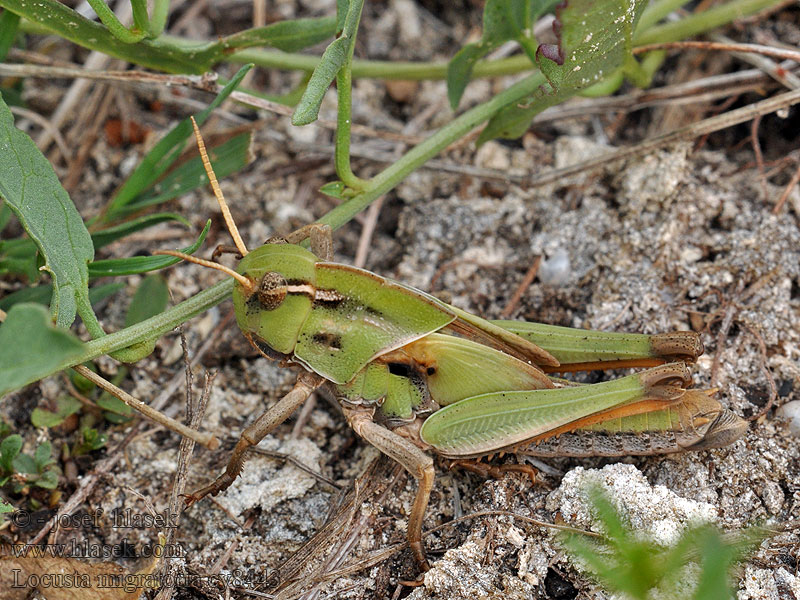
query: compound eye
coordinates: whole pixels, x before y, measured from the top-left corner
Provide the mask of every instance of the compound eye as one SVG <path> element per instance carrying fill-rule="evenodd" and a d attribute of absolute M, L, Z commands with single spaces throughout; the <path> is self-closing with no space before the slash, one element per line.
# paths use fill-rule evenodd
<path fill-rule="evenodd" d="M 266 272 L 262 278 L 257 291 L 258 298 L 262 306 L 267 310 L 272 310 L 280 306 L 287 294 L 287 282 L 281 274 L 276 272 Z"/>

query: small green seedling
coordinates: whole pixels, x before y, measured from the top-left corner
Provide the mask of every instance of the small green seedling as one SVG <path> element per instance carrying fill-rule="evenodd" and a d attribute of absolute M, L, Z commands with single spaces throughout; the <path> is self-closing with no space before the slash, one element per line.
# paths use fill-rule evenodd
<path fill-rule="evenodd" d="M 602 540 L 595 540 L 573 533 L 560 535 L 561 542 L 570 555 L 590 571 L 606 590 L 634 600 L 647 600 L 655 596 L 652 592 L 659 591 L 659 597 L 686 597 L 687 565 L 694 564 L 698 567 L 689 578 L 696 580 L 691 600 L 726 600 L 736 597 L 730 587 L 730 572 L 733 565 L 745 558 L 766 538 L 775 533 L 759 527 L 751 527 L 733 535 L 724 535 L 711 524 L 701 524 L 686 529 L 671 547 L 663 547 L 641 536 L 626 523 L 601 487 L 588 489 L 588 495 L 604 534 Z"/>
<path fill-rule="evenodd" d="M 283 238 L 274 238 L 248 253 L 220 191 L 195 124 L 198 143 L 210 181 L 236 247 L 221 247 L 215 253 L 233 251 L 242 257 L 236 270 L 174 251 L 159 251 L 219 270 L 235 278 L 233 298 L 237 322 L 247 340 L 266 357 L 302 369 L 294 388 L 243 432 L 221 477 L 186 498 L 189 504 L 227 489 L 241 472 L 248 450 L 285 420 L 320 386 L 327 385 L 341 404 L 346 419 L 358 435 L 400 464 L 420 482 L 407 529 L 407 540 L 422 569 L 428 568 L 421 539 L 422 522 L 434 480 L 432 452 L 459 461 L 505 452 L 547 456 L 611 456 L 676 452 L 724 446 L 741 437 L 748 424 L 721 406 L 710 391 L 692 390 L 688 366 L 704 351 L 698 335 L 690 331 L 657 335 L 613 334 L 514 322 L 490 322 L 447 304 L 419 290 L 354 267 L 333 262 L 329 227 L 313 223 Z M 578 385 L 547 375 L 561 371 L 621 367 L 651 367 L 638 374 L 594 385 Z M 297 244 L 309 237 L 312 252 Z"/>
<path fill-rule="evenodd" d="M 83 426 L 80 431 L 80 437 L 74 446 L 71 453 L 72 456 L 81 456 L 104 447 L 107 442 L 107 435 L 101 433 L 95 428 L 87 426 Z"/>
<path fill-rule="evenodd" d="M 52 448 L 50 442 L 46 441 L 37 446 L 33 456 L 21 452 L 22 444 L 22 438 L 17 433 L 5 437 L 0 445 L 0 487 L 10 482 L 13 493 L 20 493 L 29 485 L 47 489 L 54 489 L 57 485 L 60 472 L 55 460 L 52 456 Z"/>

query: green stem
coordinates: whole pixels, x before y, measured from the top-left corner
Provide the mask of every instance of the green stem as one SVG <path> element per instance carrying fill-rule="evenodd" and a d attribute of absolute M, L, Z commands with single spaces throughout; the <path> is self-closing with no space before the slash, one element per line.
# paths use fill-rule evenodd
<path fill-rule="evenodd" d="M 370 78 L 388 80 L 440 80 L 446 77 L 448 62 L 443 62 L 378 61 L 354 59 L 352 65 L 352 78 Z M 226 60 L 237 63 L 253 63 L 260 67 L 312 72 L 319 62 L 319 57 L 305 54 L 287 53 L 268 50 L 246 49 L 233 54 Z M 491 61 L 479 61 L 473 70 L 473 77 L 480 78 L 514 74 L 532 69 L 531 61 L 524 54 Z"/>
<path fill-rule="evenodd" d="M 345 185 L 359 191 L 365 187 L 366 182 L 353 173 L 350 162 L 351 121 L 352 109 L 352 67 L 355 44 L 359 21 L 363 5 L 363 0 L 352 0 L 342 34 L 349 38 L 349 46 L 346 61 L 337 74 L 337 123 L 334 158 L 337 175 Z"/>
<path fill-rule="evenodd" d="M 167 20 L 169 9 L 169 0 L 154 0 L 152 15 L 149 21 L 148 34 L 149 38 L 154 38 L 158 37 L 163 33 Z"/>
<path fill-rule="evenodd" d="M 143 36 L 146 36 L 150 28 L 150 20 L 147 11 L 147 4 L 146 0 L 130 0 L 131 4 L 133 20 L 135 27 L 143 33 Z"/>
<path fill-rule="evenodd" d="M 87 330 L 93 339 L 98 339 L 107 335 L 102 328 L 88 300 L 88 295 L 84 295 L 78 294 L 76 298 L 78 315 L 81 317 Z"/>
<path fill-rule="evenodd" d="M 226 279 L 158 315 L 115 333 L 109 334 L 86 343 L 83 354 L 59 365 L 55 372 L 131 346 L 149 340 L 159 337 L 195 316 L 218 304 L 230 295 L 235 280 Z"/>
<path fill-rule="evenodd" d="M 88 0 L 88 2 L 99 18 L 102 23 L 106 26 L 112 35 L 125 44 L 132 44 L 140 41 L 145 38 L 146 33 L 136 25 L 129 30 L 118 19 L 114 13 L 103 0 Z"/>
<path fill-rule="evenodd" d="M 706 32 L 731 22 L 738 18 L 756 13 L 776 4 L 776 0 L 735 0 L 689 16 L 678 21 L 650 28 L 646 31 L 638 30 L 634 37 L 634 47 L 654 43 L 660 43 L 678 41 Z"/>
<path fill-rule="evenodd" d="M 539 73 L 535 73 L 505 90 L 490 100 L 467 111 L 443 127 L 430 137 L 410 150 L 396 162 L 368 181 L 368 186 L 362 192 L 333 209 L 318 222 L 329 224 L 334 229 L 339 228 L 381 195 L 390 190 L 411 173 L 456 140 L 460 139 L 470 131 L 493 116 L 496 112 L 532 93 L 545 82 L 544 76 Z"/>
<path fill-rule="evenodd" d="M 337 74 L 337 122 L 334 159 L 336 172 L 339 179 L 348 187 L 357 190 L 364 189 L 366 181 L 355 175 L 352 170 L 350 162 L 351 118 L 351 93 L 352 79 L 349 60 Z"/>
<path fill-rule="evenodd" d="M 0 5 L 25 18 L 20 24 L 20 29 L 30 33 L 54 33 L 86 48 L 103 52 L 139 65 L 168 72 L 201 73 L 222 60 L 238 63 L 253 63 L 263 67 L 312 72 L 320 60 L 318 56 L 267 50 L 244 49 L 228 54 L 232 50 L 256 44 L 256 40 L 249 40 L 245 43 L 196 42 L 164 35 L 156 39 L 146 39 L 134 44 L 122 44 L 103 26 L 85 19 L 59 2 L 43 0 L 44 10 L 38 10 L 30 3 L 20 0 L 0 0 Z M 737 0 L 688 17 L 677 22 L 651 28 L 646 26 L 659 19 L 679 4 L 676 0 L 661 0 L 642 15 L 634 41 L 635 45 L 667 41 L 674 41 L 698 34 L 776 4 L 777 0 Z M 440 80 L 446 78 L 447 62 L 426 63 L 354 60 L 352 66 L 352 78 L 365 78 L 413 80 Z M 533 66 L 527 56 L 522 54 L 493 61 L 478 61 L 473 71 L 473 78 L 492 77 L 513 74 L 530 70 Z M 158 0 L 151 23 L 153 28 L 166 17 L 166 0 Z M 321 19 L 319 35 L 335 26 L 335 20 L 323 23 Z M 162 15 L 156 18 L 157 7 Z"/>
<path fill-rule="evenodd" d="M 687 3 L 687 0 L 658 0 L 647 7 L 644 11 L 637 25 L 637 31 L 644 32 L 670 14 Z"/>

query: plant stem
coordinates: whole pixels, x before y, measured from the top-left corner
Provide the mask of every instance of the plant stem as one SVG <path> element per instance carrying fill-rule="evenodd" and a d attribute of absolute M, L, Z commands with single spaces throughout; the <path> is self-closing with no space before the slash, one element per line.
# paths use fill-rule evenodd
<path fill-rule="evenodd" d="M 352 78 L 371 78 L 389 80 L 440 80 L 446 77 L 448 63 L 444 61 L 434 62 L 382 61 L 354 59 L 352 63 Z M 320 57 L 304 54 L 279 52 L 270 50 L 246 49 L 233 54 L 226 60 L 237 63 L 253 63 L 260 67 L 290 70 L 314 71 Z M 533 69 L 531 62 L 524 54 L 491 61 L 479 61 L 473 70 L 473 77 L 489 77 L 513 74 Z"/>
<path fill-rule="evenodd" d="M 658 0 L 648 6 L 644 11 L 637 25 L 637 31 L 644 32 L 668 15 L 687 3 L 687 0 Z"/>
<path fill-rule="evenodd" d="M 113 352 L 160 336 L 170 331 L 179 325 L 221 302 L 229 296 L 234 283 L 234 279 L 226 279 L 158 315 L 117 332 L 87 342 L 84 346 L 84 352 L 80 356 L 58 366 L 54 372 L 91 360 L 99 356 Z"/>
<path fill-rule="evenodd" d="M 351 2 L 343 32 L 349 39 L 349 46 L 346 61 L 337 74 L 337 122 L 334 159 L 337 176 L 345 185 L 356 190 L 364 189 L 366 181 L 353 174 L 350 162 L 350 146 L 352 103 L 352 70 L 353 56 L 360 17 L 363 6 L 363 0 L 355 0 Z"/>
<path fill-rule="evenodd" d="M 443 127 L 430 137 L 410 150 L 396 162 L 368 181 L 367 189 L 333 209 L 318 222 L 329 224 L 333 229 L 339 228 L 381 195 L 390 190 L 412 172 L 452 143 L 461 138 L 477 126 L 489 119 L 498 111 L 530 94 L 546 81 L 541 73 L 535 73 L 505 90 L 487 102 L 472 108 Z"/>
<path fill-rule="evenodd" d="M 154 0 L 152 15 L 149 22 L 148 35 L 152 38 L 156 38 L 162 34 L 166 24 L 169 8 L 169 0 Z"/>
<path fill-rule="evenodd" d="M 115 14 L 106 4 L 103 0 L 87 0 L 91 7 L 112 35 L 125 44 L 132 44 L 141 40 L 145 37 L 146 32 L 135 25 L 130 30 L 123 25 L 118 19 Z M 136 0 L 134 7 L 137 3 L 141 4 L 140 0 Z"/>
<path fill-rule="evenodd" d="M 682 40 L 708 31 L 715 28 L 729 23 L 739 18 L 756 13 L 776 4 L 776 0 L 735 0 L 692 15 L 678 21 L 650 28 L 646 31 L 638 30 L 634 37 L 634 46 Z"/>

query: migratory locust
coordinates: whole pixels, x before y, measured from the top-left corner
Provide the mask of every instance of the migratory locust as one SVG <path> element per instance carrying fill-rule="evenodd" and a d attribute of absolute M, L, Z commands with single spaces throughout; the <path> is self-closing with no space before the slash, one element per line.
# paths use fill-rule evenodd
<path fill-rule="evenodd" d="M 407 542 L 422 569 L 428 568 L 422 541 L 422 523 L 434 480 L 433 453 L 452 460 L 465 462 L 501 452 L 538 456 L 612 456 L 657 454 L 722 447 L 741 437 L 748 423 L 718 403 L 712 390 L 694 390 L 688 366 L 704 352 L 698 335 L 692 331 L 650 335 L 600 332 L 513 321 L 488 321 L 457 308 L 427 293 L 355 267 L 333 262 L 330 227 L 314 223 L 248 252 L 236 228 L 212 170 L 195 123 L 202 159 L 236 247 L 220 247 L 210 262 L 174 251 L 159 251 L 225 272 L 235 278 L 233 298 L 237 322 L 247 340 L 267 358 L 302 370 L 293 389 L 243 431 L 224 472 L 214 482 L 186 497 L 189 504 L 227 489 L 241 472 L 248 450 L 283 422 L 320 386 L 327 386 L 338 400 L 349 424 L 359 436 L 402 465 L 419 483 L 407 529 Z M 552 376 L 567 371 L 643 367 L 639 373 L 597 384 L 578 384 Z M 235 251 L 241 258 L 235 271 L 213 261 L 221 251 Z M 309 238 L 311 252 L 298 244 Z"/>

